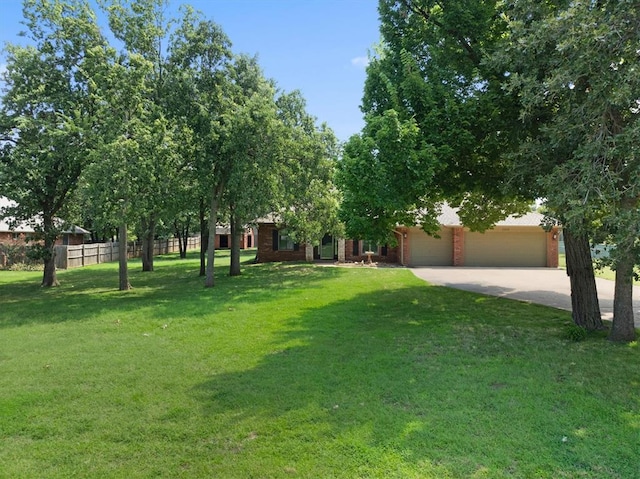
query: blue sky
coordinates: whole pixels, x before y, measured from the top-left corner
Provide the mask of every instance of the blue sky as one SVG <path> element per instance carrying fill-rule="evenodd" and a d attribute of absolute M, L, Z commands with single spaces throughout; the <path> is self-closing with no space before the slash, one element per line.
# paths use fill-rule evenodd
<path fill-rule="evenodd" d="M 362 115 L 359 109 L 363 91 L 367 54 L 379 40 L 378 25 L 377 0 L 171 0 L 171 9 L 184 3 L 189 4 L 220 25 L 232 41 L 234 53 L 257 54 L 265 75 L 275 80 L 280 88 L 286 91 L 299 89 L 307 101 L 307 110 L 321 122 L 326 122 L 335 132 L 339 140 L 345 141 L 352 135 L 359 132 L 363 125 Z M 12 42 L 23 43 L 16 35 L 24 27 L 20 24 L 22 3 L 18 0 L 0 0 L 0 43 Z"/>

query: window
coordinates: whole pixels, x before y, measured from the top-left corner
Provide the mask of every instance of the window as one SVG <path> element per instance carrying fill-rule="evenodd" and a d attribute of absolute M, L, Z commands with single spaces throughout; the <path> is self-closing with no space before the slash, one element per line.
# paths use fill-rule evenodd
<path fill-rule="evenodd" d="M 362 243 L 362 252 L 364 253 L 368 252 L 372 252 L 375 254 L 379 253 L 378 252 L 378 246 L 375 242 L 368 240 L 363 240 Z"/>
<path fill-rule="evenodd" d="M 294 243 L 288 234 L 287 230 L 282 230 L 278 232 L 278 250 L 290 251 L 294 250 Z"/>

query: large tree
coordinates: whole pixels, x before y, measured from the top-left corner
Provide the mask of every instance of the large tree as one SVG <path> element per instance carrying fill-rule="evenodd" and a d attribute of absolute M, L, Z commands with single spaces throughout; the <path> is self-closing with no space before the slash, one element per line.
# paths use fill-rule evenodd
<path fill-rule="evenodd" d="M 342 211 L 349 229 L 362 235 L 379 237 L 385 233 L 383 223 L 394 224 L 399 220 L 421 224 L 427 233 L 436 231 L 439 206 L 444 201 L 459 207 L 464 223 L 473 229 L 483 230 L 511 213 L 524 211 L 528 198 L 503 188 L 508 162 L 500 154 L 512 147 L 514 138 L 509 127 L 517 111 L 501 89 L 499 73 L 483 63 L 484 55 L 495 47 L 504 32 L 504 25 L 496 20 L 496 2 L 440 2 L 428 0 L 381 0 L 379 5 L 382 39 L 368 67 L 362 107 L 367 125 L 361 135 L 353 138 L 346 146 L 346 168 L 357 156 L 360 170 L 368 163 L 376 166 L 368 171 L 352 172 L 352 181 L 361 185 L 349 191 L 349 196 L 361 205 L 357 210 L 348 201 Z M 365 197 L 370 191 L 379 191 L 377 212 L 367 211 L 373 204 Z M 413 152 L 413 160 L 407 156 L 407 148 Z M 386 234 L 392 239 L 390 228 Z"/>
<path fill-rule="evenodd" d="M 510 5 L 493 0 L 449 2 L 430 0 L 380 0 L 382 43 L 368 68 L 363 105 L 367 126 L 364 139 L 354 138 L 354 145 L 347 145 L 346 151 L 352 151 L 357 143 L 368 142 L 370 153 L 384 159 L 384 150 L 377 147 L 372 130 L 391 109 L 401 123 L 414 122 L 420 133 L 418 148 L 431 152 L 433 159 L 420 174 L 423 182 L 430 185 L 427 191 L 419 192 L 405 205 L 428 213 L 420 220 L 426 231 L 434 228 L 438 209 L 436 204 L 430 208 L 428 198 L 433 203 L 444 200 L 460 208 L 460 215 L 464 224 L 472 229 L 483 230 L 510 213 L 521 212 L 526 204 L 541 196 L 543 191 L 530 176 L 524 180 L 513 175 L 513 158 L 507 153 L 515 151 L 528 128 L 536 129 L 536 122 L 525 125 L 519 122 L 520 100 L 516 94 L 503 88 L 506 71 L 504 66 L 491 60 L 496 53 L 501 51 L 509 38 L 508 23 L 505 14 Z M 568 270 L 572 275 L 572 287 L 580 283 L 573 293 L 582 295 L 575 304 L 588 305 L 573 317 L 578 324 L 592 325 L 600 321 L 592 267 L 585 270 L 586 275 L 575 275 L 577 268 L 570 264 Z M 590 266 L 587 236 L 573 235 L 584 248 L 580 250 Z M 395 194 L 405 194 L 406 184 L 393 183 L 388 186 Z M 590 322 L 584 311 L 594 311 L 597 321 Z M 369 172 L 374 182 L 383 182 L 375 173 Z M 387 174 L 385 169 L 378 169 L 383 175 Z M 576 251 L 569 243 L 568 249 Z M 568 255 L 569 261 L 576 255 Z"/>
<path fill-rule="evenodd" d="M 510 42 L 501 57 L 511 68 L 506 87 L 520 96 L 522 107 L 522 119 L 526 122 L 534 118 L 538 128 L 531 131 L 521 150 L 522 163 L 536 161 L 539 166 L 535 179 L 543 188 L 549 207 L 559 215 L 569 230 L 585 235 L 607 237 L 615 246 L 612 256 L 616 277 L 613 324 L 610 335 L 611 340 L 633 340 L 635 335 L 632 295 L 633 268 L 638 261 L 638 237 L 640 233 L 640 182 L 638 174 L 640 163 L 637 148 L 640 132 L 639 114 L 640 80 L 637 74 L 638 56 L 640 49 L 640 4 L 635 1 L 574 1 L 555 8 L 528 1 L 517 1 L 509 11 Z"/>
<path fill-rule="evenodd" d="M 337 149 L 335 136 L 325 125 L 317 126 L 315 118 L 308 114 L 305 101 L 299 91 L 277 94 L 274 83 L 265 79 L 256 64 L 247 63 L 247 57 L 236 62 L 232 77 L 233 93 L 230 97 L 233 106 L 224 117 L 221 133 L 222 151 L 229 168 L 228 186 L 225 190 L 224 199 L 229 212 L 232 234 L 230 275 L 240 275 L 240 236 L 247 224 L 270 213 L 275 215 L 297 241 L 309 244 L 317 243 L 325 233 L 339 234 L 337 207 L 338 203 L 337 190 L 333 185 L 333 174 Z"/>
<path fill-rule="evenodd" d="M 192 171 L 196 172 L 197 184 L 195 192 L 198 196 L 200 222 L 202 235 L 201 258 L 201 271 L 205 276 L 205 286 L 210 287 L 214 286 L 215 235 L 219 207 L 222 195 L 227 185 L 228 170 L 226 160 L 221 154 L 221 145 L 219 140 L 221 119 L 227 104 L 224 99 L 229 86 L 229 64 L 231 56 L 229 39 L 218 25 L 211 21 L 204 20 L 191 9 L 187 9 L 176 35 L 169 48 L 169 61 L 173 88 L 181 93 L 179 97 L 174 97 L 172 113 L 175 117 L 179 117 L 191 130 L 193 137 L 193 157 L 189 167 Z"/>
<path fill-rule="evenodd" d="M 179 173 L 182 165 L 177 139 L 184 136 L 182 129 L 171 120 L 167 111 L 170 93 L 167 88 L 168 62 L 166 51 L 172 19 L 167 18 L 168 0 L 113 0 L 105 6 L 111 30 L 117 40 L 121 41 L 127 54 L 138 55 L 145 60 L 146 64 L 142 94 L 144 121 L 149 127 L 149 134 L 155 136 L 139 150 L 139 164 L 132 176 L 137 183 L 135 205 L 139 235 L 142 240 L 142 271 L 153 271 L 153 253 L 156 228 L 167 208 L 167 201 L 175 183 L 183 180 Z"/>
<path fill-rule="evenodd" d="M 343 191 L 341 213 L 346 225 L 347 236 L 355 238 L 363 238 L 383 244 L 392 239 L 392 232 L 398 224 L 422 224 L 426 231 L 435 234 L 438 228 L 437 222 L 430 219 L 436 207 L 438 196 L 428 193 L 434 184 L 434 170 L 438 164 L 433 148 L 424 144 L 418 127 L 413 119 L 401 120 L 397 112 L 391 109 L 378 116 L 370 115 L 361 134 L 351 138 L 346 145 L 338 171 L 338 180 Z"/>
<path fill-rule="evenodd" d="M 325 124 L 317 125 L 317 120 L 306 111 L 306 103 L 299 90 L 281 94 L 276 101 L 278 116 L 283 128 L 281 140 L 281 158 L 279 163 L 278 174 L 280 179 L 275 212 L 278 219 L 287 229 L 294 241 L 317 245 L 326 233 L 339 237 L 344 233 L 343 225 L 338 216 L 338 207 L 341 199 L 341 195 L 335 183 L 336 163 L 340 152 L 337 140 L 332 130 Z"/>
<path fill-rule="evenodd" d="M 97 25 L 94 13 L 86 1 L 30 0 L 24 2 L 23 12 L 29 46 L 7 45 L 6 50 L 7 57 L 0 117 L 0 172 L 1 194 L 8 196 L 18 204 L 8 212 L 17 219 L 37 222 L 33 225 L 42 233 L 44 269 L 42 286 L 58 285 L 55 269 L 54 246 L 61 224 L 55 218 L 64 208 L 77 186 L 79 178 L 87 164 L 95 142 L 94 112 L 99 101 L 93 80 L 94 71 L 106 60 L 106 43 Z"/>
<path fill-rule="evenodd" d="M 272 205 L 279 174 L 279 158 L 282 129 L 277 117 L 274 85 L 265 79 L 256 63 L 245 58 L 237 60 L 234 68 L 232 93 L 228 96 L 229 104 L 221 123 L 221 153 L 226 164 L 226 186 L 224 190 L 222 200 L 228 211 L 232 239 L 231 248 L 230 276 L 240 275 L 240 239 L 246 225 L 251 221 L 268 213 Z"/>
<path fill-rule="evenodd" d="M 98 79 L 104 100 L 97 113 L 101 121 L 100 142 L 92 154 L 95 159 L 85 176 L 86 195 L 90 197 L 95 216 L 105 223 L 118 224 L 119 258 L 119 290 L 129 290 L 127 251 L 130 225 L 140 218 L 138 200 L 143 204 L 142 194 L 156 151 L 165 145 L 166 123 L 158 119 L 154 119 L 150 114 L 145 100 L 147 87 L 146 78 L 151 68 L 150 63 L 138 54 L 121 54 L 114 62 L 107 64 Z"/>

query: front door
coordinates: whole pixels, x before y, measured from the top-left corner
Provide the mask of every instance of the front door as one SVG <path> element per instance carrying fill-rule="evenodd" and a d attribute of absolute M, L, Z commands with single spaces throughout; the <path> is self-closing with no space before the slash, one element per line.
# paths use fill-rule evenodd
<path fill-rule="evenodd" d="M 330 260 L 334 259 L 335 255 L 335 242 L 333 236 L 327 234 L 321 239 L 320 252 L 320 259 L 326 260 Z"/>

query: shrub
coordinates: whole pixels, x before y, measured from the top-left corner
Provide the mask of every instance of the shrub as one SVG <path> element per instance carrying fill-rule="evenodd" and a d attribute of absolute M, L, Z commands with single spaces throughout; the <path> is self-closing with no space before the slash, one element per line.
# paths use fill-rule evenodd
<path fill-rule="evenodd" d="M 0 244 L 0 257 L 3 261 L 0 261 L 0 268 L 12 270 L 29 270 L 38 269 L 41 263 L 40 246 L 36 244 L 32 245 L 27 244 L 21 241 L 12 241 L 14 242 Z"/>

